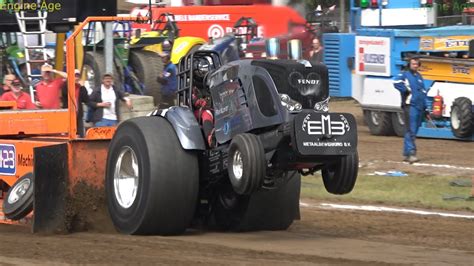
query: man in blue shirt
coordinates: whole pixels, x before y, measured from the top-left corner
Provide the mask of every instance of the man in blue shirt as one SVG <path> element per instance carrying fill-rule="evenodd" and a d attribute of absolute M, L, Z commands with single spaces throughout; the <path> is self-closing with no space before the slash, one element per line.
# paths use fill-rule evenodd
<path fill-rule="evenodd" d="M 165 54 L 162 58 L 164 66 L 163 72 L 158 76 L 157 81 L 162 84 L 161 93 L 161 97 L 160 108 L 166 108 L 175 105 L 176 94 L 177 88 L 177 71 L 176 67 L 170 60 L 170 54 Z"/>
<path fill-rule="evenodd" d="M 411 58 L 409 61 L 409 70 L 404 72 L 403 72 L 394 78 L 394 87 L 401 92 L 402 100 L 402 108 L 404 112 L 405 122 L 404 148 L 403 151 L 404 160 L 413 163 L 419 161 L 419 160 L 416 156 L 417 149 L 415 143 L 416 135 L 421 124 L 423 115 L 425 112 L 425 103 L 427 91 L 424 86 L 424 82 L 422 77 L 418 70 L 420 66 L 420 62 L 419 58 Z"/>

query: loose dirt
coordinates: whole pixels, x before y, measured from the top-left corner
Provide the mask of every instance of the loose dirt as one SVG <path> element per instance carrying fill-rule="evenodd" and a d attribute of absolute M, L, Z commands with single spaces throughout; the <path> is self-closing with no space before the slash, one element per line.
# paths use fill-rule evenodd
<path fill-rule="evenodd" d="M 258 264 L 285 265 L 330 264 L 355 265 L 402 264 L 471 265 L 474 260 L 474 219 L 430 217 L 405 214 L 334 210 L 304 207 L 301 211 L 301 220 L 296 222 L 286 231 L 274 232 L 228 233 L 208 231 L 190 230 L 185 235 L 173 237 L 144 236 L 126 236 L 115 233 L 86 232 L 63 235 L 39 235 L 30 233 L 30 228 L 23 226 L 0 225 L 0 264 L 18 265 L 39 264 L 74 264 L 78 263 L 121 264 L 201 264 L 211 265 Z M 343 111 L 355 114 L 359 123 L 359 150 L 362 167 L 369 169 L 391 168 L 428 175 L 435 173 L 457 176 L 472 176 L 474 164 L 474 143 L 448 140 L 417 139 L 419 156 L 423 163 L 439 165 L 454 165 L 462 168 L 450 168 L 425 165 L 409 165 L 401 162 L 402 139 L 397 137 L 383 137 L 371 136 L 362 122 L 362 114 L 360 108 L 352 101 L 331 103 L 331 111 Z M 304 199 L 305 203 L 317 205 L 317 202 Z"/>

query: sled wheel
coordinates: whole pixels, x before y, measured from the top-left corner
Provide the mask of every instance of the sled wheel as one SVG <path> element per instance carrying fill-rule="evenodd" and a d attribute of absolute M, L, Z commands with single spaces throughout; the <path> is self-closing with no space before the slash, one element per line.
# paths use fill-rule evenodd
<path fill-rule="evenodd" d="M 19 220 L 23 218 L 27 215 L 33 210 L 34 194 L 34 177 L 33 173 L 27 173 L 18 179 L 9 190 L 6 195 L 6 197 L 3 202 L 3 211 L 6 217 L 13 220 Z"/>

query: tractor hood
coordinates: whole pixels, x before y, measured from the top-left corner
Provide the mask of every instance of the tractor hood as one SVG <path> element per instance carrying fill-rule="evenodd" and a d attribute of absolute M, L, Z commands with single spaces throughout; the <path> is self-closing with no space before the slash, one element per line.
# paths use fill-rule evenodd
<path fill-rule="evenodd" d="M 257 66 L 264 68 L 270 75 L 279 93 L 286 94 L 296 101 L 302 104 L 303 109 L 313 109 L 316 103 L 321 102 L 327 99 L 329 95 L 328 78 L 328 70 L 324 65 L 318 64 L 316 65 L 306 64 L 291 60 L 253 60 L 251 64 Z"/>

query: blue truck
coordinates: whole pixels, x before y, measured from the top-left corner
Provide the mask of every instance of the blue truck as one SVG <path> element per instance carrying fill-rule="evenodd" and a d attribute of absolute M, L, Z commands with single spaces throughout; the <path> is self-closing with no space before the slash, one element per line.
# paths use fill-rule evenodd
<path fill-rule="evenodd" d="M 343 97 L 352 97 L 358 101 L 364 112 L 364 119 L 373 135 L 403 135 L 404 129 L 400 94 L 393 86 L 393 78 L 407 67 L 407 58 L 413 55 L 421 58 L 421 67 L 419 71 L 423 75 L 428 93 L 427 110 L 430 114 L 425 117 L 418 133 L 419 137 L 467 140 L 474 140 L 474 25 L 458 25 L 442 27 L 436 27 L 437 9 L 433 1 L 421 0 L 382 0 L 360 1 L 351 0 L 351 33 L 329 33 L 322 35 L 325 48 L 324 62 L 329 68 L 330 92 L 332 96 Z"/>

